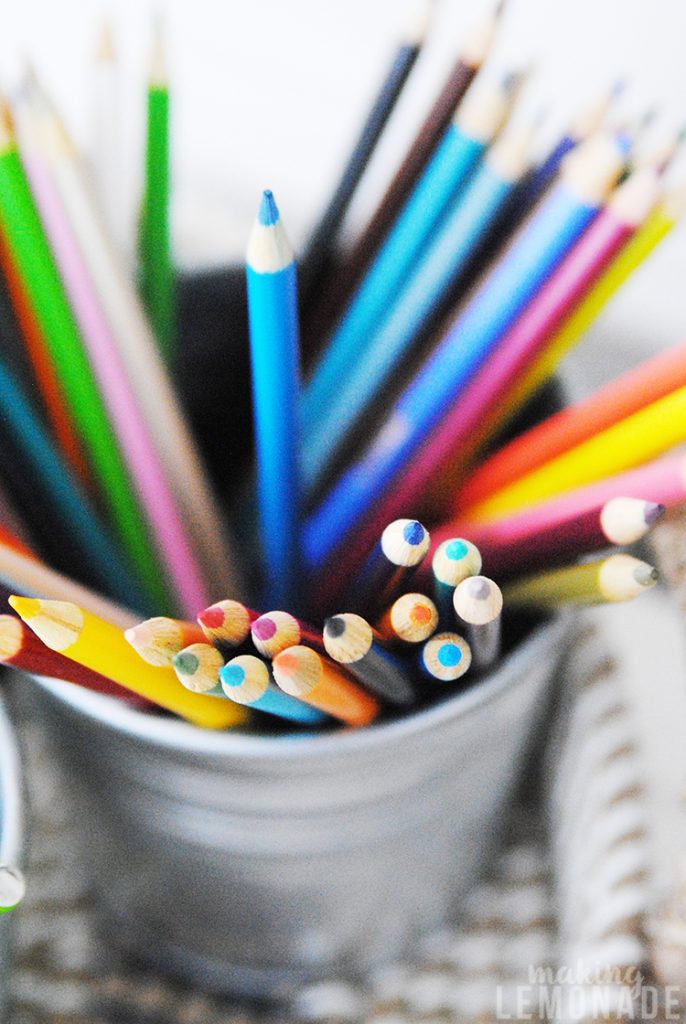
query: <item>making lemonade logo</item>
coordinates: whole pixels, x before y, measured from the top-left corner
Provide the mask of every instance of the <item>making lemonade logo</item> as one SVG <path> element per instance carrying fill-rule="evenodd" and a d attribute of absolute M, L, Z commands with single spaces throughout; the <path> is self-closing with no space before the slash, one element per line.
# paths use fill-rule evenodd
<path fill-rule="evenodd" d="M 606 966 L 579 961 L 576 965 L 563 966 L 558 968 L 530 966 L 527 983 L 498 987 L 496 1017 L 502 1021 L 537 1021 L 544 1019 L 615 1021 L 619 1018 L 624 1021 L 681 1020 L 679 1008 L 679 990 L 677 986 L 657 987 L 648 983 L 637 967 Z"/>
<path fill-rule="evenodd" d="M 0 915 L 4 914 L 16 908 L 23 898 L 25 891 L 25 882 L 21 872 L 17 869 L 0 863 Z"/>

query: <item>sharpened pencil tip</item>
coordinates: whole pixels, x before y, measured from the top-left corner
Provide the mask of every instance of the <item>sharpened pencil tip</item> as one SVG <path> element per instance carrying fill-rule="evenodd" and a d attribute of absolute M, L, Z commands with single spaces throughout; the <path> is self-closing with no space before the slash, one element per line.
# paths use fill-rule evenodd
<path fill-rule="evenodd" d="M 275 225 L 279 219 L 279 211 L 275 201 L 271 190 L 264 190 L 258 214 L 258 220 L 260 224 L 267 227 Z"/>
<path fill-rule="evenodd" d="M 659 578 L 659 574 L 656 568 L 644 563 L 636 567 L 634 571 L 634 577 L 637 583 L 644 587 L 651 587 L 656 583 Z"/>
<path fill-rule="evenodd" d="M 647 502 L 644 513 L 645 521 L 647 525 L 651 525 L 661 518 L 665 511 L 665 506 L 657 503 Z"/>

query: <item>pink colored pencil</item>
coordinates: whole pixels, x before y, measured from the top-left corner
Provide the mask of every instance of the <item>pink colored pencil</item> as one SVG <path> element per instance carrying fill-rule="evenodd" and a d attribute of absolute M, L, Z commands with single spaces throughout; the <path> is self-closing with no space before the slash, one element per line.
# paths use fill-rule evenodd
<path fill-rule="evenodd" d="M 581 521 L 614 499 L 629 496 L 667 508 L 686 503 L 686 453 L 680 451 L 660 458 L 635 469 L 598 481 L 532 507 L 524 511 L 487 523 L 475 522 L 468 518 L 454 519 L 432 529 L 430 558 L 433 550 L 450 537 L 458 535 L 468 537 L 482 552 L 484 569 L 491 573 L 497 572 L 507 559 L 506 547 L 510 544 L 513 549 L 538 532 L 543 535 L 574 520 Z"/>
<path fill-rule="evenodd" d="M 47 235 L 56 255 L 63 281 L 114 431 L 131 473 L 131 477 L 168 576 L 178 596 L 183 614 L 194 618 L 198 610 L 206 606 L 210 599 L 202 573 L 185 531 L 185 527 L 143 417 L 140 411 L 96 292 L 39 145 L 31 136 L 31 127 L 27 125 L 22 156 Z"/>
<path fill-rule="evenodd" d="M 664 505 L 641 499 L 619 496 L 566 516 L 563 508 L 548 508 L 549 518 L 546 523 L 539 517 L 522 514 L 488 524 L 479 534 L 478 545 L 482 555 L 484 571 L 500 579 L 553 565 L 571 562 L 583 555 L 612 546 L 625 546 L 639 542 L 664 511 Z M 438 530 L 440 535 L 453 536 L 454 527 L 453 523 Z M 470 539 L 476 532 L 471 526 L 468 530 Z"/>
<path fill-rule="evenodd" d="M 616 190 L 608 203 L 524 312 L 514 323 L 483 368 L 478 372 L 459 399 L 408 466 L 384 501 L 378 503 L 370 516 L 356 531 L 354 541 L 339 555 L 335 579 L 345 579 L 361 563 L 386 523 L 397 516 L 427 514 L 437 510 L 418 506 L 430 491 L 443 486 L 443 507 L 451 495 L 450 479 L 455 464 L 473 452 L 475 445 L 484 440 L 481 429 L 494 407 L 503 399 L 512 383 L 530 365 L 602 272 L 629 240 L 648 215 L 658 196 L 659 182 L 654 170 L 644 168 L 634 174 Z M 326 594 L 331 587 L 330 576 Z"/>

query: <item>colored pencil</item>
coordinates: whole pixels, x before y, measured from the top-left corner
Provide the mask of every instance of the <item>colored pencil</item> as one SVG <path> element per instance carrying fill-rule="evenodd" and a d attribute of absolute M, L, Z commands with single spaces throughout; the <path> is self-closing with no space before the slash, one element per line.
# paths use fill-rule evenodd
<path fill-rule="evenodd" d="M 99 27 L 93 64 L 93 85 L 91 103 L 89 160 L 92 170 L 94 190 L 109 233 L 121 252 L 128 252 L 130 247 L 126 234 L 126 214 L 123 182 L 120 98 L 120 73 L 111 23 L 103 19 Z"/>
<path fill-rule="evenodd" d="M 155 25 L 147 95 L 147 113 L 144 187 L 140 214 L 138 244 L 138 264 L 141 295 L 163 356 L 167 362 L 172 363 L 175 355 L 175 276 L 171 242 L 170 217 L 170 186 L 169 89 L 161 26 L 158 18 Z"/>
<path fill-rule="evenodd" d="M 220 651 L 212 645 L 205 642 L 195 642 L 182 649 L 172 656 L 171 665 L 179 682 L 188 690 L 194 693 L 223 698 L 224 696 L 219 677 L 220 669 L 225 665 L 225 659 Z"/>
<path fill-rule="evenodd" d="M 338 664 L 342 665 L 368 690 L 381 700 L 393 705 L 409 705 L 415 700 L 416 694 L 404 667 L 397 657 L 385 649 L 378 641 L 369 623 L 361 617 L 352 613 L 341 613 L 326 619 L 323 632 L 325 648 L 330 658 Z"/>
<path fill-rule="evenodd" d="M 307 437 L 303 462 L 306 486 L 313 487 L 386 388 L 392 377 L 414 353 L 418 339 L 444 309 L 445 298 L 455 291 L 460 276 L 465 272 L 479 239 L 488 228 L 524 170 L 532 128 L 528 127 L 509 131 L 495 143 L 464 189 L 459 192 L 444 211 L 421 257 L 386 308 L 384 317 L 366 339 L 364 352 L 350 367 L 327 406 L 312 436 Z"/>
<path fill-rule="evenodd" d="M 470 647 L 466 640 L 453 631 L 446 631 L 435 635 L 425 643 L 421 649 L 418 661 L 419 668 L 423 676 L 431 682 L 446 683 L 454 682 L 463 677 L 470 668 L 472 657 Z"/>
<path fill-rule="evenodd" d="M 220 649 L 231 649 L 239 647 L 247 641 L 250 636 L 250 628 L 253 621 L 259 617 L 259 613 L 247 607 L 240 602 L 228 599 L 213 604 L 199 613 L 197 619 L 205 637 L 213 644 Z"/>
<path fill-rule="evenodd" d="M 420 522 L 410 519 L 396 519 L 384 528 L 379 542 L 367 561 L 348 586 L 348 603 L 358 611 L 366 615 L 378 615 L 408 583 L 428 552 L 430 543 L 430 535 Z"/>
<path fill-rule="evenodd" d="M 291 721 L 309 725 L 318 725 L 326 722 L 329 718 L 326 714 L 281 690 L 273 681 L 268 666 L 260 659 L 252 655 L 242 655 L 234 658 L 222 667 L 219 674 L 224 695 L 230 700 L 242 705 Z"/>
<path fill-rule="evenodd" d="M 85 667 L 101 673 L 131 691 L 203 728 L 223 729 L 238 723 L 242 718 L 235 707 L 227 702 L 189 693 L 178 681 L 173 670 L 167 667 L 153 667 L 145 663 L 130 646 L 117 626 L 67 601 L 47 601 L 12 596 L 10 604 L 26 623 L 46 645 Z"/>
<path fill-rule="evenodd" d="M 401 393 L 367 448 L 343 474 L 305 524 L 303 535 L 304 556 L 309 572 L 320 571 L 358 523 L 369 515 L 370 508 L 385 494 L 426 439 L 448 413 L 459 394 L 489 356 L 496 344 L 596 216 L 606 193 L 619 174 L 623 157 L 615 141 L 603 135 L 590 140 L 567 158 L 560 182 L 524 225 L 509 248 L 474 293 L 420 371 Z"/>
<path fill-rule="evenodd" d="M 35 556 L 22 554 L 11 545 L 0 541 L 0 579 L 3 590 L 9 593 L 18 592 L 26 596 L 54 600 L 64 599 L 84 607 L 90 611 L 107 619 L 124 630 L 135 624 L 138 618 L 135 613 L 49 567 Z"/>
<path fill-rule="evenodd" d="M 502 592 L 497 584 L 486 576 L 479 575 L 462 581 L 456 588 L 453 595 L 453 603 L 458 626 L 464 634 L 469 644 L 472 656 L 472 666 L 479 671 L 485 671 L 493 666 L 500 656 L 501 633 L 501 620 L 503 604 Z"/>
<path fill-rule="evenodd" d="M 303 434 L 306 451 L 329 404 L 357 359 L 364 353 L 368 336 L 383 322 L 387 308 L 424 251 L 445 210 L 469 179 L 489 144 L 504 122 L 514 97 L 518 76 L 509 76 L 501 82 L 485 82 L 463 104 L 419 182 L 407 200 L 390 234 L 351 301 L 303 392 L 301 413 Z"/>
<path fill-rule="evenodd" d="M 459 478 L 488 441 L 506 413 L 509 393 L 513 385 L 547 346 L 555 332 L 575 310 L 603 272 L 645 221 L 656 201 L 658 193 L 658 177 L 652 169 L 645 169 L 630 176 L 611 196 L 607 205 L 573 247 L 557 269 L 542 286 L 465 389 L 417 457 L 404 473 L 400 488 L 394 492 L 400 502 L 414 501 L 422 492 L 434 508 L 445 507 L 447 497 L 454 491 Z M 435 484 L 429 487 L 432 471 Z"/>
<path fill-rule="evenodd" d="M 322 655 L 326 653 L 322 631 L 297 619 L 290 613 L 278 610 L 267 613 L 254 620 L 251 625 L 252 640 L 259 654 L 271 660 L 288 647 L 302 645 L 310 647 Z"/>
<path fill-rule="evenodd" d="M 49 167 L 110 328 L 136 399 L 161 462 L 208 582 L 215 592 L 242 595 L 239 560 L 227 537 L 227 532 L 198 451 L 189 431 L 169 377 L 160 358 L 154 336 L 120 254 L 115 248 L 104 227 L 76 151 L 60 118 L 44 91 L 39 91 L 45 134 L 50 138 Z M 34 79 L 34 96 L 39 87 Z"/>
<path fill-rule="evenodd" d="M 20 387 L 0 359 L 0 419 L 5 431 L 4 443 L 13 447 L 20 457 L 16 471 L 30 477 L 34 506 L 39 512 L 38 518 L 43 518 L 45 508 L 50 510 L 51 519 L 42 535 L 53 533 L 56 542 L 50 546 L 51 557 L 56 560 L 60 568 L 67 569 L 72 561 L 104 590 L 134 608 L 146 608 L 148 599 L 140 581 L 135 577 L 124 556 L 100 521 L 87 496 L 74 479 Z"/>
<path fill-rule="evenodd" d="M 600 130 L 608 112 L 623 89 L 623 83 L 617 82 L 608 90 L 598 96 L 583 108 L 547 155 L 532 171 L 523 183 L 515 199 L 517 210 L 517 221 L 527 214 L 554 181 L 566 156 L 590 136 Z M 510 229 L 515 225 L 511 222 Z"/>
<path fill-rule="evenodd" d="M 481 521 L 489 521 L 541 502 L 546 499 L 607 476 L 611 476 L 649 461 L 686 439 L 686 385 L 677 389 L 550 460 L 497 491 L 470 511 L 471 518 Z"/>
<path fill-rule="evenodd" d="M 143 575 L 155 586 L 157 603 L 162 607 L 169 606 L 164 579 L 158 571 L 158 556 L 164 566 L 166 579 L 173 595 L 172 603 L 191 616 L 208 602 L 207 589 L 180 511 L 138 403 L 73 231 L 35 137 L 41 126 L 34 121 L 40 115 L 35 112 L 32 125 L 30 109 L 25 118 L 24 154 L 28 174 L 53 251 L 58 260 L 62 277 L 105 407 L 108 418 L 129 470 L 130 506 L 142 521 L 140 525 L 141 549 L 145 542 L 145 559 L 139 561 Z"/>
<path fill-rule="evenodd" d="M 299 395 L 297 290 L 295 262 L 272 192 L 265 191 L 248 246 L 247 272 L 254 417 L 255 423 L 259 522 L 267 602 L 276 606 L 292 604 L 297 598 L 300 571 L 299 536 L 301 493 L 298 459 L 298 399 Z"/>
<path fill-rule="evenodd" d="M 0 132 L 0 218 L 14 259 L 35 312 L 69 404 L 69 409 L 91 463 L 114 527 L 128 555 L 143 577 L 147 554 L 139 526 L 137 512 L 132 502 L 127 472 L 113 437 L 97 387 L 52 254 L 32 197 L 11 131 L 6 121 Z"/>
<path fill-rule="evenodd" d="M 452 600 L 455 587 L 466 578 L 480 574 L 482 567 L 482 559 L 480 551 L 471 541 L 454 536 L 445 540 L 435 549 L 431 563 L 431 570 L 435 604 L 439 614 L 439 622 L 444 623 L 452 621 Z"/>
<path fill-rule="evenodd" d="M 578 343 L 602 310 L 626 281 L 641 265 L 658 245 L 673 229 L 686 208 L 686 187 L 670 189 L 645 223 L 621 252 L 551 341 L 550 344 L 513 388 L 507 400 L 509 419 L 517 412 L 542 383 L 551 377 L 561 361 L 574 345 Z"/>
<path fill-rule="evenodd" d="M 438 611 L 433 601 L 421 593 L 407 593 L 396 599 L 375 625 L 375 629 L 383 641 L 390 643 L 414 644 L 424 642 L 434 633 L 438 626 Z"/>
<path fill-rule="evenodd" d="M 478 17 L 469 28 L 458 55 L 433 106 L 426 117 L 387 189 L 379 205 L 351 251 L 332 286 L 335 290 L 335 308 L 342 308 L 346 296 L 350 295 L 372 260 L 433 155 L 481 66 L 489 52 L 503 4 L 499 3 L 492 12 Z"/>
<path fill-rule="evenodd" d="M 125 631 L 124 637 L 144 661 L 155 666 L 171 666 L 174 655 L 194 643 L 205 642 L 205 634 L 197 623 L 157 616 L 139 623 Z"/>
<path fill-rule="evenodd" d="M 436 531 L 438 538 L 454 534 L 456 527 L 467 529 L 479 544 L 484 567 L 491 576 L 504 577 L 565 562 L 611 545 L 626 545 L 635 543 L 644 537 L 663 512 L 665 506 L 656 502 L 616 495 L 605 501 L 590 503 L 584 509 L 573 504 L 570 512 L 565 501 L 550 501 L 506 518 L 483 524 L 463 520 L 450 522 Z"/>
<path fill-rule="evenodd" d="M 412 0 L 393 61 L 373 104 L 332 196 L 309 240 L 302 261 L 302 298 L 305 305 L 312 296 L 316 296 L 329 273 L 340 229 L 355 192 L 420 53 L 427 33 L 434 4 L 432 0 Z"/>
<path fill-rule="evenodd" d="M 570 406 L 520 435 L 481 464 L 458 493 L 455 503 L 461 514 L 469 515 L 472 507 L 476 508 L 492 494 L 562 453 L 567 451 L 678 388 L 686 385 L 686 342 L 644 361 L 595 392 L 589 398 Z"/>
<path fill-rule="evenodd" d="M 46 646 L 28 627 L 21 619 L 9 614 L 0 614 L 0 663 L 10 666 L 31 674 L 53 678 L 72 683 L 97 692 L 131 701 L 133 694 L 100 674 L 82 666 L 70 659 Z M 140 707 L 148 707 L 148 702 L 135 698 Z"/>
<path fill-rule="evenodd" d="M 612 554 L 603 560 L 563 567 L 527 576 L 506 584 L 503 589 L 503 598 L 508 607 L 545 609 L 549 610 L 567 605 L 585 605 L 608 602 L 618 602 L 633 599 L 657 583 L 658 576 L 657 569 L 627 554 Z"/>
<path fill-rule="evenodd" d="M 285 692 L 351 726 L 359 727 L 369 725 L 380 713 L 381 707 L 377 701 L 354 682 L 346 672 L 310 648 L 300 645 L 281 652 L 273 661 L 273 672 L 276 683 Z"/>
<path fill-rule="evenodd" d="M 72 471 L 83 484 L 90 487 L 92 483 L 92 477 L 66 403 L 39 323 L 11 252 L 0 222 L 0 269 L 23 340 L 25 348 L 33 373 L 33 379 L 40 393 L 41 405 L 56 442 Z"/>

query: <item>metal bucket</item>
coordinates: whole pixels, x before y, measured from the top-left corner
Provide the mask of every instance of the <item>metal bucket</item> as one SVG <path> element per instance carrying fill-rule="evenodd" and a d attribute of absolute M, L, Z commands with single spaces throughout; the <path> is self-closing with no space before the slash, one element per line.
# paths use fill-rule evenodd
<path fill-rule="evenodd" d="M 17 749 L 13 734 L 0 700 L 0 864 L 18 865 L 20 858 L 21 832 L 21 795 L 19 761 Z M 13 914 L 0 915 L 0 1024 L 8 1020 L 8 1008 L 12 922 Z"/>
<path fill-rule="evenodd" d="M 60 755 L 88 803 L 82 838 L 84 854 L 114 939 L 138 956 L 213 989 L 259 997 L 281 995 L 290 985 L 340 972 L 353 974 L 401 954 L 421 933 L 451 919 L 497 838 L 504 808 L 521 774 L 522 764 L 548 706 L 547 695 L 570 629 L 566 617 L 538 628 L 488 678 L 434 706 L 398 720 L 361 730 L 303 738 L 203 732 L 180 721 L 148 716 L 105 697 L 50 680 L 36 680 L 44 692 L 37 704 Z"/>

